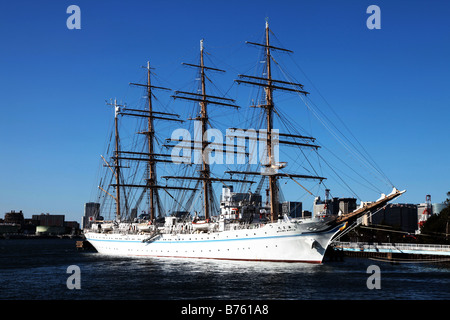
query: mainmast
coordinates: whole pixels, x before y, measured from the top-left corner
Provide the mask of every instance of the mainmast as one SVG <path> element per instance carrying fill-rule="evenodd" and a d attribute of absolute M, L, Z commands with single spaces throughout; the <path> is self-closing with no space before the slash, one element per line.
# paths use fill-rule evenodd
<path fill-rule="evenodd" d="M 201 120 L 201 135 L 202 167 L 200 171 L 200 177 L 167 176 L 162 178 L 172 179 L 201 180 L 203 185 L 203 208 L 205 216 L 205 219 L 209 219 L 211 214 L 210 209 L 210 197 L 212 194 L 212 187 L 211 182 L 245 182 L 252 183 L 252 181 L 229 179 L 211 178 L 209 162 L 209 155 L 208 146 L 215 145 L 225 148 L 224 144 L 211 143 L 207 141 L 208 118 L 207 105 L 211 104 L 213 105 L 226 106 L 238 108 L 239 107 L 231 103 L 236 102 L 232 99 L 206 94 L 206 78 L 205 71 L 209 71 L 226 72 L 223 70 L 206 66 L 204 65 L 204 53 L 203 38 L 200 42 L 200 65 L 185 63 L 182 64 L 189 66 L 199 68 L 200 72 L 201 86 L 201 94 L 179 91 L 175 91 L 174 99 L 181 99 L 199 102 L 201 108 L 200 112 L 200 116 L 192 120 Z M 194 150 L 195 148 L 195 143 L 200 143 L 200 141 L 194 141 Z"/>

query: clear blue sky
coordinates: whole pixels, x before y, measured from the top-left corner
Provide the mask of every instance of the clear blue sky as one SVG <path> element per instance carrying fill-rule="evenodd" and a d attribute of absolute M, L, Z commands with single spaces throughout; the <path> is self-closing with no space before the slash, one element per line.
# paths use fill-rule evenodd
<path fill-rule="evenodd" d="M 110 98 L 126 99 L 131 94 L 128 83 L 142 80 L 142 66 L 149 58 L 160 74 L 176 86 L 187 81 L 179 77 L 178 67 L 182 61 L 194 62 L 198 54 L 199 39 L 204 38 L 208 51 L 214 52 L 218 66 L 227 68 L 223 61 L 237 69 L 243 64 L 235 52 L 244 53 L 243 62 L 257 51 L 240 49 L 242 42 L 258 40 L 263 31 L 265 16 L 269 17 L 271 26 L 281 44 L 295 51 L 293 58 L 330 104 L 341 116 L 392 182 L 399 188 L 408 190 L 400 202 L 423 203 L 426 194 L 431 194 L 433 202 L 442 202 L 450 188 L 449 142 L 450 132 L 450 3 L 446 1 L 366 1 L 362 0 L 324 1 L 246 1 L 238 0 L 216 1 L 30 1 L 16 0 L 2 3 L 0 14 L 0 216 L 11 210 L 23 210 L 26 218 L 42 212 L 66 215 L 66 220 L 80 220 L 85 202 L 90 201 L 100 154 L 103 149 L 112 114 L 103 101 Z M 68 30 L 66 7 L 76 3 L 81 9 L 81 30 Z M 381 30 L 368 30 L 366 7 L 376 3 L 381 9 Z M 232 68 L 227 79 L 234 79 L 237 72 Z"/>

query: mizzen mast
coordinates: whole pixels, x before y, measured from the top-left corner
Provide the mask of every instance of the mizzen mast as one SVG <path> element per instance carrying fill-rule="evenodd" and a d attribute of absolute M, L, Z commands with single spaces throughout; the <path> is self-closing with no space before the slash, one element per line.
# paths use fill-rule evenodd
<path fill-rule="evenodd" d="M 106 104 L 114 107 L 114 155 L 112 158 L 114 161 L 114 165 L 112 166 L 102 157 L 106 164 L 111 170 L 115 177 L 116 183 L 111 185 L 111 186 L 115 187 L 115 196 L 112 195 L 99 186 L 100 189 L 109 195 L 115 200 L 116 210 L 116 220 L 120 222 L 121 216 L 121 208 L 120 204 L 121 198 L 120 194 L 121 190 L 120 176 L 121 174 L 120 169 L 121 167 L 119 154 L 121 153 L 120 146 L 119 129 L 118 116 L 121 112 L 121 108 L 123 105 L 118 104 L 115 98 L 113 103 L 108 103 Z M 114 167 L 114 170 L 111 168 Z"/>
<path fill-rule="evenodd" d="M 129 83 L 132 85 L 137 86 L 146 87 L 147 93 L 148 110 L 126 109 L 132 113 L 121 113 L 124 115 L 142 117 L 147 118 L 147 131 L 138 132 L 147 136 L 148 154 L 140 153 L 148 158 L 127 158 L 133 160 L 139 160 L 146 161 L 147 163 L 148 174 L 145 185 L 132 185 L 132 187 L 144 187 L 148 190 L 149 196 L 149 208 L 150 220 L 154 222 L 156 215 L 156 208 L 160 201 L 159 197 L 158 188 L 169 188 L 166 186 L 159 186 L 157 182 L 156 165 L 157 162 L 172 162 L 168 159 L 159 159 L 159 157 L 170 157 L 170 155 L 162 154 L 157 154 L 154 152 L 155 134 L 154 124 L 153 119 L 159 119 L 169 121 L 182 122 L 184 121 L 177 118 L 180 118 L 178 114 L 159 112 L 154 111 L 152 102 L 153 98 L 152 89 L 166 90 L 169 91 L 172 90 L 164 87 L 153 86 L 151 83 L 151 71 L 150 62 L 148 61 L 146 67 L 142 67 L 147 70 L 147 84 Z"/>
<path fill-rule="evenodd" d="M 148 190 L 149 196 L 149 206 L 148 211 L 150 214 L 150 220 L 154 222 L 156 215 L 156 209 L 160 203 L 158 189 L 162 188 L 167 189 L 175 189 L 196 190 L 192 188 L 187 188 L 158 185 L 157 181 L 156 166 L 156 162 L 162 162 L 171 163 L 171 155 L 167 154 L 155 153 L 155 136 L 154 119 L 179 122 L 183 122 L 178 114 L 153 111 L 152 99 L 153 95 L 152 89 L 166 90 L 169 91 L 172 90 L 164 87 L 154 86 L 151 83 L 151 70 L 150 63 L 147 62 L 147 77 L 147 84 L 130 83 L 130 85 L 143 87 L 147 88 L 148 110 L 130 108 L 124 105 L 122 109 L 115 102 L 116 108 L 115 120 L 116 130 L 116 150 L 114 158 L 116 166 L 116 184 L 111 185 L 116 188 L 116 193 L 119 194 L 120 187 L 141 188 Z M 119 150 L 118 139 L 117 117 L 119 114 L 123 116 L 129 116 L 147 118 L 147 130 L 137 133 L 147 135 L 148 152 L 123 151 Z M 148 174 L 146 178 L 146 184 L 128 184 L 120 183 L 119 178 L 119 160 L 142 161 L 147 162 Z M 120 197 L 115 197 L 119 209 L 118 216 L 120 216 Z"/>

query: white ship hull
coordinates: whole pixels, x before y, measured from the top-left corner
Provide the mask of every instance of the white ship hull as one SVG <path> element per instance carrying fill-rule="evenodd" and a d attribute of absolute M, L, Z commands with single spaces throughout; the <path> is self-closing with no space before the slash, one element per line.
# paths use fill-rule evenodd
<path fill-rule="evenodd" d="M 85 233 L 86 238 L 95 248 L 99 253 L 104 254 L 122 256 L 208 259 L 258 261 L 289 262 L 321 263 L 326 250 L 333 236 L 339 231 L 339 227 L 320 232 L 307 232 L 302 224 L 282 222 L 270 223 L 257 228 L 253 228 L 204 233 L 187 233 L 161 234 L 152 239 L 148 234 L 103 233 L 91 232 Z"/>

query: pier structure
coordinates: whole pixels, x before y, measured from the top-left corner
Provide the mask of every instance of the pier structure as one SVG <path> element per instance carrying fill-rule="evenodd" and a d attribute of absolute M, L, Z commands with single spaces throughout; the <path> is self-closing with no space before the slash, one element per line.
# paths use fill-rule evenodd
<path fill-rule="evenodd" d="M 450 261 L 450 245 L 424 244 L 398 243 L 379 243 L 357 242 L 342 242 L 336 241 L 331 245 L 335 251 L 341 251 L 345 256 L 364 257 L 375 258 L 392 260 L 396 260 L 400 262 L 411 261 L 422 261 L 426 260 L 433 261 Z"/>

